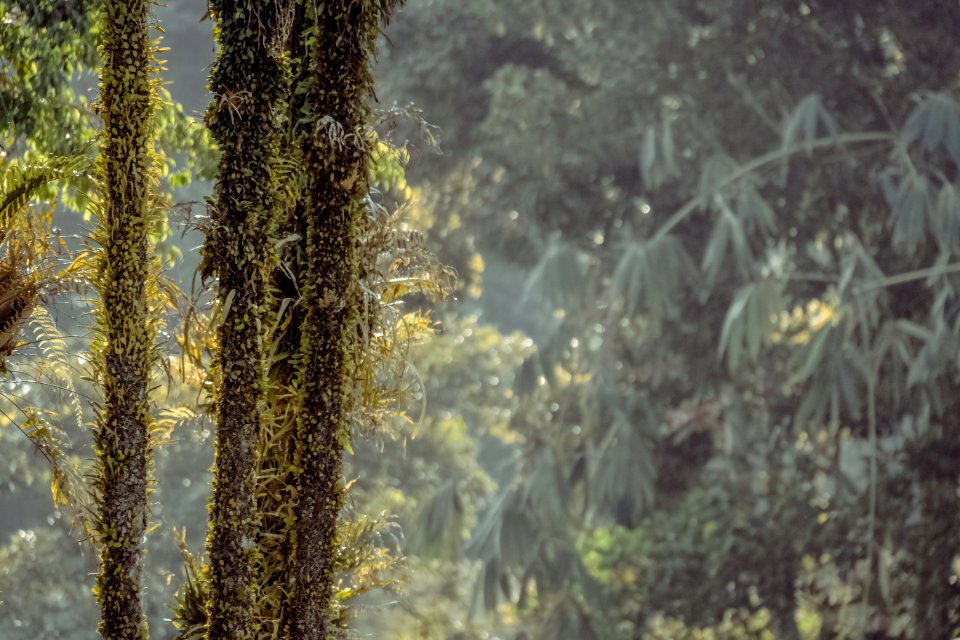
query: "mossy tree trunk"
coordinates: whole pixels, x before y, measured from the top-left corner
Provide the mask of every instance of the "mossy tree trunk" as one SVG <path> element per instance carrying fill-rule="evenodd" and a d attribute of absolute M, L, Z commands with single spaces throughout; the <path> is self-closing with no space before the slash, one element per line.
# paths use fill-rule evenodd
<path fill-rule="evenodd" d="M 305 229 L 300 287 L 304 317 L 296 363 L 297 417 L 295 454 L 296 518 L 288 533 L 292 552 L 288 567 L 289 600 L 284 609 L 283 631 L 286 637 L 299 640 L 325 640 L 335 634 L 329 613 L 334 589 L 334 548 L 342 499 L 341 475 L 343 447 L 349 437 L 350 409 L 349 384 L 351 351 L 356 339 L 358 240 L 358 228 L 368 184 L 369 101 L 373 95 L 370 61 L 381 28 L 396 0 L 340 0 L 321 3 L 304 3 L 302 34 L 302 73 L 297 85 L 305 100 L 298 139 L 305 180 L 299 203 Z"/>
<path fill-rule="evenodd" d="M 100 634 L 107 640 L 142 640 L 149 636 L 140 598 L 143 551 L 141 546 L 147 523 L 149 392 L 149 375 L 155 359 L 155 318 L 148 299 L 153 261 L 148 251 L 148 235 L 155 206 L 152 195 L 158 173 L 154 131 L 154 113 L 157 105 L 153 56 L 148 29 L 148 0 L 105 0 L 102 6 L 102 61 L 100 105 L 103 124 L 98 172 L 101 188 L 102 209 L 96 237 L 102 247 L 97 277 L 100 300 L 98 311 L 99 340 L 95 346 L 103 387 L 103 406 L 94 435 L 97 458 L 96 481 L 98 512 L 96 527 L 101 550 L 96 592 L 101 612 Z"/>
<path fill-rule="evenodd" d="M 264 389 L 263 326 L 267 318 L 266 277 L 273 265 L 275 190 L 273 175 L 278 146 L 279 118 L 287 89 L 284 51 L 292 15 L 292 0 L 216 0 L 211 3 L 220 49 L 210 82 L 214 97 L 207 114 L 208 126 L 222 153 L 211 209 L 211 224 L 204 247 L 204 272 L 219 278 L 218 295 L 224 314 L 218 332 L 218 383 L 215 415 L 217 426 L 215 467 L 208 547 L 212 579 L 208 629 L 209 640 L 247 640 L 254 637 L 257 624 L 254 562 L 259 519 L 255 502 L 256 455 Z"/>

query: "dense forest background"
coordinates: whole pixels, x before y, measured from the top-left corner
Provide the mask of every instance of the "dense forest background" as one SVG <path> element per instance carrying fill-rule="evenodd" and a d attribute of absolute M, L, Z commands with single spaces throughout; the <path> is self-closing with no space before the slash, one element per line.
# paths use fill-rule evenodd
<path fill-rule="evenodd" d="M 388 425 L 356 435 L 347 461 L 348 511 L 380 518 L 371 568 L 387 586 L 359 598 L 352 627 L 359 637 L 444 639 L 951 638 L 960 631 L 960 296 L 960 6 L 949 0 L 844 2 L 565 0 L 409 0 L 388 27 L 376 71 L 382 135 L 401 145 L 407 175 L 378 174 L 382 202 L 401 207 L 400 223 L 459 274 L 454 296 L 439 304 L 411 294 L 401 303 L 433 325 L 405 356 L 409 393 Z M 41 416 L 64 435 L 63 455 L 81 464 L 88 448 L 87 302 L 61 291 L 36 313 L 3 384 L 0 481 L 0 634 L 5 638 L 92 638 L 98 614 L 89 588 L 96 557 L 70 526 L 71 508 L 50 503 L 51 466 L 35 452 L 28 416 Z M 154 391 L 167 441 L 157 451 L 145 600 L 154 638 L 176 638 L 171 607 L 184 588 L 183 549 L 202 551 L 212 458 L 211 430 L 192 381 L 171 376 Z M 212 169 L 194 123 L 210 98 L 202 92 L 215 50 L 201 6 L 173 0 L 157 14 L 166 31 L 168 91 L 181 106 L 164 112 L 169 151 L 170 231 L 162 241 L 171 277 L 189 292 L 200 236 L 183 225 L 189 202 L 208 196 Z M 15 73 L 4 73 L 0 107 L 35 114 L 34 128 L 5 150 L 8 158 L 62 150 L 83 134 L 94 89 L 80 59 L 68 103 L 30 102 Z M 55 215 L 65 251 L 79 248 L 90 224 L 62 205 Z M 66 34 L 72 2 L 59 2 L 40 32 L 47 44 Z M 178 359 L 177 314 L 170 310 L 164 353 Z M 0 50 L 24 52 L 22 35 L 5 23 Z"/>

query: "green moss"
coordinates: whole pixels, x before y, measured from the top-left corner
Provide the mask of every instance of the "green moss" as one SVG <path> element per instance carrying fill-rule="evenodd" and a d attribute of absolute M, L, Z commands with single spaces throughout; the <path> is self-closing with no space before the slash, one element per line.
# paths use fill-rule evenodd
<path fill-rule="evenodd" d="M 215 471 L 208 543 L 211 571 L 208 635 L 210 639 L 246 640 L 255 637 L 257 629 L 255 563 L 257 559 L 256 541 L 260 521 L 255 502 L 255 480 L 257 441 L 261 425 L 264 388 L 263 323 L 268 302 L 265 280 L 273 267 L 276 191 L 272 176 L 279 140 L 278 123 L 288 84 L 284 49 L 293 0 L 282 0 L 254 3 L 223 0 L 212 3 L 220 49 L 210 82 L 214 96 L 207 113 L 207 124 L 222 152 L 204 251 L 203 273 L 219 278 L 218 297 L 226 312 L 218 333 L 216 420 L 217 424 Z"/>
<path fill-rule="evenodd" d="M 297 211 L 302 238 L 298 282 L 303 316 L 294 368 L 296 415 L 294 458 L 289 468 L 295 484 L 296 501 L 286 534 L 289 589 L 284 595 L 282 631 L 284 637 L 320 640 L 331 637 L 335 631 L 330 612 L 334 587 L 334 546 L 342 497 L 341 477 L 343 446 L 349 439 L 349 374 L 358 301 L 358 227 L 362 210 L 361 198 L 366 194 L 370 145 L 368 102 L 373 95 L 370 62 L 382 23 L 397 2 L 343 1 L 319 4 L 305 3 L 298 15 L 296 53 L 300 61 L 297 91 L 303 102 L 297 106 L 300 125 L 293 138 L 302 161 L 304 180 Z"/>
<path fill-rule="evenodd" d="M 98 317 L 99 340 L 94 346 L 103 386 L 103 406 L 94 436 L 97 456 L 96 481 L 98 512 L 95 531 L 101 546 L 100 569 L 95 590 L 101 611 L 100 634 L 107 639 L 146 639 L 148 634 L 140 600 L 140 581 L 143 557 L 141 542 L 146 529 L 149 474 L 148 430 L 151 420 L 147 385 L 155 358 L 155 319 L 149 300 L 156 264 L 148 254 L 148 235 L 154 211 L 153 189 L 158 176 L 158 159 L 155 149 L 154 113 L 157 107 L 155 65 L 148 30 L 148 2 L 141 0 L 105 0 L 102 13 L 100 108 L 103 124 L 98 172 L 102 199 L 97 238 L 102 247 L 96 281 L 100 294 Z"/>

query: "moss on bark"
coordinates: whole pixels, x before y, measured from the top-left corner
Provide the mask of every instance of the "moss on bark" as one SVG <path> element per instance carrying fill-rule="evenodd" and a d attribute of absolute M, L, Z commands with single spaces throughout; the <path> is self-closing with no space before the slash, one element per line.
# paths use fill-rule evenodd
<path fill-rule="evenodd" d="M 152 195 L 158 172 L 153 118 L 157 106 L 155 68 L 148 30 L 148 0 L 104 0 L 102 12 L 100 107 L 103 124 L 98 170 L 102 203 L 97 238 L 101 245 L 97 281 L 100 297 L 98 312 L 99 342 L 94 346 L 103 386 L 103 407 L 94 433 L 97 462 L 95 477 L 98 507 L 96 532 L 101 551 L 96 592 L 101 611 L 100 633 L 104 639 L 142 640 L 149 636 L 139 597 L 143 558 L 142 541 L 147 523 L 148 449 L 150 417 L 148 393 L 150 372 L 155 359 L 155 318 L 147 299 L 154 264 L 148 252 L 148 234 L 155 208 Z"/>
<path fill-rule="evenodd" d="M 294 470 L 296 503 L 287 538 L 291 555 L 287 570 L 289 585 L 282 626 L 285 637 L 307 640 L 325 640 L 335 634 L 329 611 L 334 590 L 334 548 L 343 492 L 341 482 L 343 448 L 349 437 L 349 399 L 350 354 L 356 340 L 358 237 L 358 225 L 368 187 L 369 101 L 373 95 L 370 61 L 381 26 L 397 2 L 362 0 L 304 4 L 300 17 L 301 70 L 297 90 L 304 100 L 296 140 L 302 160 L 305 180 L 299 204 L 305 236 L 299 282 L 304 319 L 296 363 L 297 416 Z"/>
<path fill-rule="evenodd" d="M 266 278 L 273 264 L 275 189 L 272 175 L 278 147 L 279 115 L 287 90 L 285 47 L 291 16 L 291 0 L 271 0 L 253 3 L 243 0 L 217 0 L 211 3 L 220 49 L 210 82 L 214 97 L 207 114 L 208 127 L 222 152 L 211 210 L 211 223 L 204 246 L 204 272 L 219 278 L 218 297 L 224 313 L 218 332 L 218 383 L 215 414 L 217 425 L 215 471 L 208 549 L 211 566 L 211 597 L 208 607 L 210 640 L 247 640 L 256 636 L 257 618 L 254 607 L 257 588 L 254 565 L 259 520 L 255 502 L 255 479 L 257 440 L 261 425 L 264 384 L 263 331 L 267 303 Z"/>

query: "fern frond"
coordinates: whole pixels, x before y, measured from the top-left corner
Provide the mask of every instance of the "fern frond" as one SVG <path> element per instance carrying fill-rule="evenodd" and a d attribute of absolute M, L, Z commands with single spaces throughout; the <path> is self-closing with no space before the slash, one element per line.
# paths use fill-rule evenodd
<path fill-rule="evenodd" d="M 44 306 L 37 306 L 31 317 L 33 333 L 42 353 L 42 361 L 37 364 L 38 380 L 42 375 L 44 366 L 51 371 L 57 382 L 67 389 L 73 414 L 79 431 L 83 429 L 84 421 L 83 410 L 80 397 L 73 382 L 76 372 L 74 366 L 70 361 L 70 350 L 56 323 Z"/>
<path fill-rule="evenodd" d="M 0 229 L 6 230 L 10 225 L 12 220 L 42 188 L 56 181 L 81 177 L 90 171 L 90 160 L 85 156 L 72 156 L 51 158 L 42 165 L 22 165 L 10 164 L 0 165 L 0 225 Z"/>

